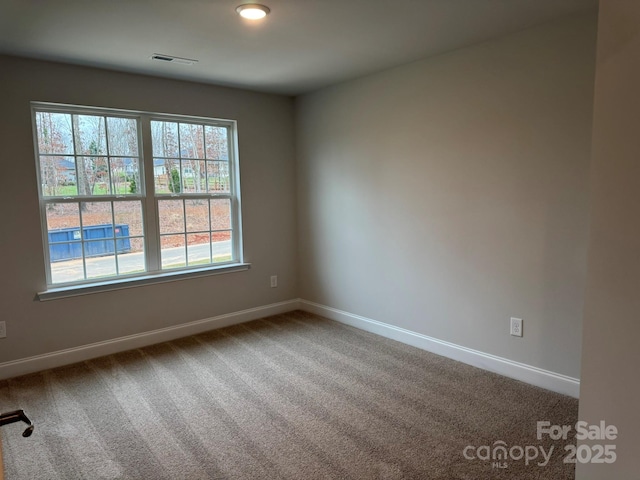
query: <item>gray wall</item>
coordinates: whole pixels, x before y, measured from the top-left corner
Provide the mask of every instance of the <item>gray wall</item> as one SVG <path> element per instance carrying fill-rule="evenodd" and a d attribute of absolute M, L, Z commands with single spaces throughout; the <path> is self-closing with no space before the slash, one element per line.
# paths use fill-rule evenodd
<path fill-rule="evenodd" d="M 592 212 L 587 290 L 584 323 L 581 393 L 579 417 L 593 425 L 601 421 L 618 426 L 619 438 L 613 441 L 597 441 L 591 443 L 616 445 L 618 459 L 611 465 L 578 465 L 577 478 L 581 480 L 602 479 L 628 480 L 640 478 L 640 385 L 638 381 L 638 369 L 640 362 L 640 152 L 640 3 L 622 0 L 608 0 L 600 3 L 593 131 L 592 188 Z"/>
<path fill-rule="evenodd" d="M 596 14 L 562 21 L 325 89 L 296 99 L 296 127 L 298 170 L 300 293 L 301 298 L 566 375 L 579 377 L 588 225 L 588 185 L 595 54 Z M 509 316 L 524 317 L 524 337 L 520 340 L 508 334 Z"/>
<path fill-rule="evenodd" d="M 0 160 L 3 166 L 0 188 L 0 263 L 3 272 L 0 293 L 0 317 L 7 322 L 8 339 L 0 340 L 0 363 L 12 360 L 192 321 L 290 299 L 297 298 L 295 187 L 294 171 L 293 102 L 291 98 L 197 84 L 0 56 L 0 94 L 3 98 L 0 113 Z M 29 101 L 43 101 L 234 119 L 238 121 L 242 188 L 245 259 L 253 264 L 250 271 L 187 280 L 46 302 L 34 301 L 35 293 L 46 288 Z M 279 274 L 279 288 L 269 288 L 270 274 Z"/>

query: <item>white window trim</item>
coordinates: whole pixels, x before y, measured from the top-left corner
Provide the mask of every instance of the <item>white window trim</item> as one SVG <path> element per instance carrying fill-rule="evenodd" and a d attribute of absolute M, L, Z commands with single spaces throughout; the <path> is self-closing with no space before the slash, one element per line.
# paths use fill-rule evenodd
<path fill-rule="evenodd" d="M 218 266 L 203 268 L 186 270 L 164 272 L 152 275 L 140 275 L 133 277 L 115 277 L 113 280 L 61 287 L 54 287 L 50 288 L 45 291 L 36 293 L 39 301 L 45 301 L 104 292 L 145 286 L 160 283 L 164 283 L 215 275 L 244 271 L 251 268 L 251 263 L 235 263 L 231 265 Z"/>
<path fill-rule="evenodd" d="M 175 281 L 192 278 L 248 270 L 251 265 L 243 260 L 242 216 L 240 184 L 240 171 L 238 163 L 238 138 L 236 121 L 203 117 L 97 107 L 91 107 L 43 102 L 31 102 L 32 122 L 41 221 L 42 239 L 47 285 L 46 290 L 37 293 L 37 298 L 42 301 L 101 292 Z M 43 195 L 36 122 L 36 111 L 48 111 L 61 113 L 116 116 L 136 119 L 138 123 L 138 136 L 140 159 L 140 194 L 123 196 L 115 195 L 56 197 L 56 203 L 91 201 L 103 201 L 128 199 L 142 201 L 142 219 L 144 228 L 145 266 L 147 271 L 143 274 L 121 275 L 98 281 L 86 280 L 56 284 L 52 283 L 45 200 Z M 155 194 L 154 175 L 154 162 L 151 129 L 151 120 L 196 123 L 228 127 L 230 190 L 229 194 Z M 186 267 L 174 270 L 161 270 L 160 231 L 157 211 L 158 199 L 202 197 L 231 199 L 232 258 L 231 262 L 212 264 L 205 266 Z"/>

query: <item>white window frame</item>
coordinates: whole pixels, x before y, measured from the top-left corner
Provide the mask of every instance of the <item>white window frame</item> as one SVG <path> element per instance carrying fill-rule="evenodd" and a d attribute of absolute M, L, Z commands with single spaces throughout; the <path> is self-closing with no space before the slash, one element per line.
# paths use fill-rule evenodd
<path fill-rule="evenodd" d="M 251 265 L 244 262 L 243 253 L 239 161 L 238 156 L 237 121 L 202 117 L 85 106 L 40 102 L 31 102 L 32 122 L 42 233 L 47 289 L 38 293 L 38 299 L 45 300 L 80 295 L 194 277 L 247 270 Z M 36 118 L 36 112 L 47 112 L 86 115 L 101 115 L 136 119 L 138 129 L 139 169 L 140 184 L 138 194 L 116 195 L 76 195 L 72 197 L 56 196 L 45 196 L 43 192 Z M 91 279 L 65 283 L 52 283 L 46 207 L 50 203 L 113 202 L 129 200 L 141 200 L 146 273 L 118 275 L 98 281 Z M 228 128 L 229 193 L 205 192 L 155 193 L 154 164 L 151 125 L 152 120 L 208 125 Z M 231 208 L 231 241 L 232 257 L 230 261 L 162 270 L 158 201 L 165 199 L 229 199 Z"/>

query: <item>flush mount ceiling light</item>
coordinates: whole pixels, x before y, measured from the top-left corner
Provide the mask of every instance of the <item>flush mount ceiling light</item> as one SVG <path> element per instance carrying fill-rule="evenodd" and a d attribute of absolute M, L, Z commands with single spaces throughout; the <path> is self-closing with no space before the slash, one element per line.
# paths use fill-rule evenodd
<path fill-rule="evenodd" d="M 237 13 L 244 18 L 254 20 L 261 19 L 265 17 L 270 13 L 270 9 L 264 5 L 258 4 L 244 4 L 237 7 L 236 10 Z"/>

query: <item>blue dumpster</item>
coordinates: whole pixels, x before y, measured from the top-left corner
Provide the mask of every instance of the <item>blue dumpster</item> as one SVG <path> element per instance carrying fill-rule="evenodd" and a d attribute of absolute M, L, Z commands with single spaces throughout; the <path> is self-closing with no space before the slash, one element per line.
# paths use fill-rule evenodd
<path fill-rule="evenodd" d="M 125 224 L 115 224 L 115 236 L 114 233 L 114 226 L 110 224 L 103 225 L 87 226 L 83 227 L 84 239 L 85 257 L 92 257 L 110 255 L 114 255 L 114 237 L 115 237 L 115 247 L 118 253 L 126 253 L 131 251 L 130 238 L 117 238 L 129 236 L 129 226 Z M 48 231 L 48 236 L 50 251 L 50 261 L 54 262 L 82 258 L 82 249 L 80 228 L 62 228 Z"/>

